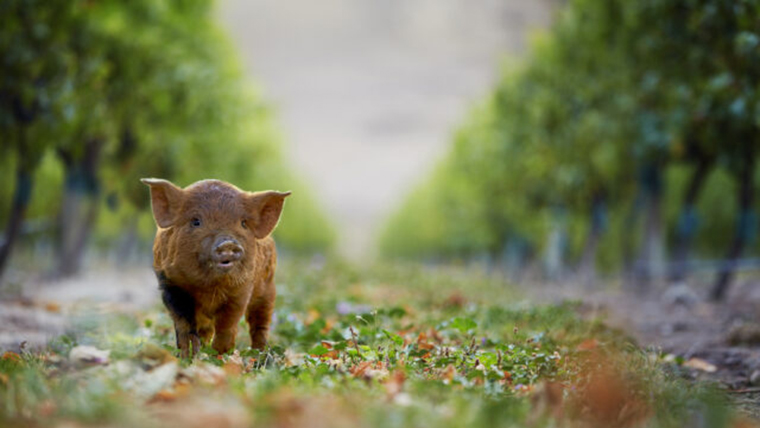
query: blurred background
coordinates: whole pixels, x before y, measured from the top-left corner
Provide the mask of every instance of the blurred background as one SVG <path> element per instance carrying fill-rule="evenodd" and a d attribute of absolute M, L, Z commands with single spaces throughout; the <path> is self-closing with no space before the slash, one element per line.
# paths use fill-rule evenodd
<path fill-rule="evenodd" d="M 0 87 L 0 278 L 3 294 L 36 293 L 34 284 L 91 276 L 77 282 L 95 287 L 104 282 L 103 269 L 139 266 L 135 287 L 155 287 L 149 273 L 151 240 L 155 230 L 142 177 L 165 177 L 182 186 L 212 176 L 248 189 L 294 190 L 275 238 L 286 257 L 342 257 L 365 263 L 380 259 L 433 264 L 476 264 L 519 281 L 532 280 L 598 284 L 599 278 L 623 278 L 623 286 L 642 291 L 658 283 L 682 283 L 696 277 L 708 284 L 711 298 L 723 299 L 736 274 L 758 270 L 757 213 L 760 146 L 760 26 L 758 2 L 670 1 L 364 0 L 292 1 L 82 0 L 74 1 L 6 0 L 0 6 L 0 52 L 3 70 Z"/>
<path fill-rule="evenodd" d="M 312 190 L 334 223 L 340 225 L 337 244 L 341 254 L 358 261 L 374 256 L 378 228 L 415 185 L 445 153 L 450 137 L 469 107 L 487 94 L 496 82 L 501 61 L 523 54 L 530 32 L 547 27 L 551 21 L 552 5 L 549 1 L 485 0 L 470 1 L 452 0 L 425 1 L 333 0 L 316 3 L 303 0 L 232 0 L 219 2 L 221 24 L 228 30 L 243 59 L 247 73 L 261 86 L 263 97 L 274 107 L 286 139 L 288 156 L 293 166 L 312 183 Z"/>

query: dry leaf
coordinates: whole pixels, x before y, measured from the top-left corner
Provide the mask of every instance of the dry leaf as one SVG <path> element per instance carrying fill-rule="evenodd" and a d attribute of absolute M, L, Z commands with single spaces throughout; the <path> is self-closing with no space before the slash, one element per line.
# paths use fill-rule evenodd
<path fill-rule="evenodd" d="M 402 370 L 397 370 L 392 373 L 384 384 L 385 389 L 387 394 L 389 398 L 393 398 L 402 391 L 406 379 L 406 375 Z"/>
<path fill-rule="evenodd" d="M 417 348 L 421 350 L 432 350 L 436 347 L 435 346 L 427 341 L 427 336 L 425 332 L 421 332 L 418 337 L 417 340 Z"/>
<path fill-rule="evenodd" d="M 284 360 L 283 362 L 285 367 L 299 366 L 304 363 L 304 359 L 306 355 L 305 353 L 296 353 L 289 349 L 286 349 L 284 355 Z"/>
<path fill-rule="evenodd" d="M 20 355 L 14 352 L 10 351 L 6 351 L 3 355 L 1 360 L 6 361 L 17 363 L 21 363 L 23 361 Z"/>
<path fill-rule="evenodd" d="M 309 325 L 313 323 L 321 317 L 320 312 L 313 308 L 308 310 L 306 319 L 303 323 L 308 326 Z"/>
<path fill-rule="evenodd" d="M 81 365 L 85 365 L 108 364 L 109 362 L 110 350 L 101 350 L 91 346 L 77 346 L 72 348 L 69 354 L 69 360 L 75 364 Z"/>
<path fill-rule="evenodd" d="M 224 384 L 226 381 L 226 374 L 224 370 L 217 366 L 199 362 L 198 362 L 180 371 L 180 376 L 184 377 L 192 382 L 202 384 L 218 386 Z"/>
<path fill-rule="evenodd" d="M 577 346 L 577 350 L 580 351 L 588 351 L 596 349 L 598 346 L 598 341 L 595 339 L 586 339 L 581 343 Z"/>
<path fill-rule="evenodd" d="M 386 378 L 389 374 L 389 373 L 384 363 L 380 362 L 374 362 L 364 361 L 353 367 L 349 370 L 354 377 L 361 378 L 365 380 L 382 379 Z"/>
<path fill-rule="evenodd" d="M 171 353 L 162 347 L 152 343 L 146 343 L 138 352 L 134 357 L 147 366 L 152 368 L 161 365 L 171 362 L 175 362 L 177 359 Z"/>
<path fill-rule="evenodd" d="M 682 365 L 686 367 L 710 373 L 717 371 L 717 367 L 714 365 L 704 360 L 697 358 L 692 358 Z"/>
<path fill-rule="evenodd" d="M 244 368 L 242 362 L 239 364 L 235 362 L 231 361 L 226 361 L 222 367 L 223 371 L 227 376 L 236 377 L 240 376 L 244 372 Z"/>
<path fill-rule="evenodd" d="M 60 313 L 61 311 L 61 305 L 58 303 L 52 302 L 48 302 L 44 305 L 44 309 L 49 312 L 56 313 Z"/>
<path fill-rule="evenodd" d="M 445 382 L 451 382 L 454 378 L 456 376 L 457 372 L 456 368 L 451 364 L 449 364 L 443 371 L 441 374 L 441 379 Z"/>

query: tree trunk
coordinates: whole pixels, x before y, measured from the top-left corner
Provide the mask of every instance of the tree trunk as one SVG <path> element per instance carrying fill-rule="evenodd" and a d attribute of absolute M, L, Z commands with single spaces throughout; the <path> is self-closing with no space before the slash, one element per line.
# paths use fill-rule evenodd
<path fill-rule="evenodd" d="M 544 258 L 545 271 L 549 280 L 554 281 L 559 280 L 563 276 L 565 268 L 564 257 L 566 238 L 566 222 L 564 209 L 554 209 L 552 215 L 552 222 L 551 229 L 547 237 L 546 248 Z"/>
<path fill-rule="evenodd" d="M 3 242 L 0 245 L 0 278 L 5 271 L 12 249 L 20 234 L 25 213 L 31 197 L 33 182 L 31 172 L 23 165 L 23 161 L 19 158 L 19 164 L 17 168 L 17 176 L 12 205 L 8 222 L 6 225 Z"/>
<path fill-rule="evenodd" d="M 121 236 L 115 254 L 117 266 L 126 266 L 133 261 L 138 245 L 138 219 L 137 215 L 133 215 L 123 222 L 123 232 Z"/>
<path fill-rule="evenodd" d="M 17 177 L 11 209 L 3 240 L 0 244 L 0 278 L 3 276 L 14 245 L 20 235 L 23 221 L 31 196 L 33 183 L 32 172 L 34 163 L 27 156 L 26 129 L 36 118 L 40 108 L 39 100 L 35 96 L 29 106 L 25 106 L 19 95 L 9 97 L 11 110 L 18 127 L 17 150 L 18 154 L 16 175 Z"/>
<path fill-rule="evenodd" d="M 644 187 L 646 189 L 644 238 L 640 252 L 637 271 L 639 291 L 645 292 L 650 288 L 654 280 L 663 276 L 665 268 L 665 258 L 664 221 L 662 211 L 663 188 L 662 177 L 662 171 L 657 165 L 646 168 L 643 175 Z"/>
<path fill-rule="evenodd" d="M 590 214 L 590 227 L 579 264 L 578 273 L 580 281 L 585 285 L 590 287 L 594 285 L 596 278 L 596 260 L 597 252 L 600 240 L 605 227 L 605 207 L 602 197 L 595 197 L 592 206 Z"/>
<path fill-rule="evenodd" d="M 735 266 L 742 254 L 747 242 L 755 220 L 753 213 L 754 191 L 753 181 L 755 164 L 754 153 L 749 153 L 744 160 L 744 164 L 738 176 L 738 199 L 740 211 L 737 221 L 735 236 L 726 258 L 720 269 L 716 282 L 711 292 L 711 299 L 715 301 L 720 301 L 724 299 L 735 274 Z"/>
<path fill-rule="evenodd" d="M 688 274 L 688 269 L 687 265 L 694 237 L 696 234 L 698 220 L 696 210 L 696 203 L 708 176 L 712 165 L 710 161 L 706 159 L 701 159 L 697 164 L 685 193 L 683 205 L 678 226 L 674 263 L 670 277 L 671 281 L 676 282 L 684 280 Z"/>
<path fill-rule="evenodd" d="M 636 291 L 637 272 L 636 241 L 635 236 L 641 211 L 641 204 L 642 200 L 641 191 L 632 203 L 625 217 L 623 224 L 623 229 L 621 235 L 621 246 L 623 277 L 623 289 L 630 291 Z"/>
<path fill-rule="evenodd" d="M 99 140 L 89 140 L 85 146 L 85 155 L 78 159 L 73 159 L 64 153 L 61 154 L 65 167 L 65 174 L 63 199 L 59 219 L 60 223 L 59 274 L 65 277 L 76 275 L 80 271 L 88 243 L 99 212 L 99 183 L 97 177 L 97 169 L 101 144 Z"/>

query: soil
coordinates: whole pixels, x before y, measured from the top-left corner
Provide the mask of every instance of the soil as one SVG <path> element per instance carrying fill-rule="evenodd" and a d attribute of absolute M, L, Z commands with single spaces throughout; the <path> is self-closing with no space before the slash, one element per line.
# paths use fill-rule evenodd
<path fill-rule="evenodd" d="M 707 298 L 709 286 L 708 279 L 696 279 L 688 284 L 683 283 L 664 288 L 644 296 L 619 292 L 597 292 L 583 299 L 583 312 L 588 316 L 602 315 L 608 323 L 633 336 L 641 347 L 664 353 L 685 362 L 691 361 L 702 368 L 689 368 L 687 363 L 676 370 L 683 378 L 716 382 L 734 400 L 741 411 L 755 419 L 760 419 L 760 279 L 742 279 L 735 284 L 725 302 L 721 303 L 710 302 Z M 579 295 L 571 292 L 564 295 L 572 297 Z"/>

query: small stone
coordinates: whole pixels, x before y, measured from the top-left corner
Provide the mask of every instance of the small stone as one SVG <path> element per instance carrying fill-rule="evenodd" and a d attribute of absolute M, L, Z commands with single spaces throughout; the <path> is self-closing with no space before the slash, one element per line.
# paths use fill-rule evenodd
<path fill-rule="evenodd" d="M 72 348 L 69 355 L 69 360 L 76 365 L 103 365 L 109 363 L 110 350 L 101 350 L 91 346 L 77 346 Z"/>
<path fill-rule="evenodd" d="M 700 299 L 693 290 L 684 283 L 680 282 L 674 284 L 666 290 L 663 296 L 663 301 L 670 306 L 679 306 L 679 305 L 690 308 L 696 305 Z"/>
<path fill-rule="evenodd" d="M 755 386 L 760 385 L 760 370 L 754 370 L 751 374 L 749 378 L 749 381 L 751 385 Z"/>

